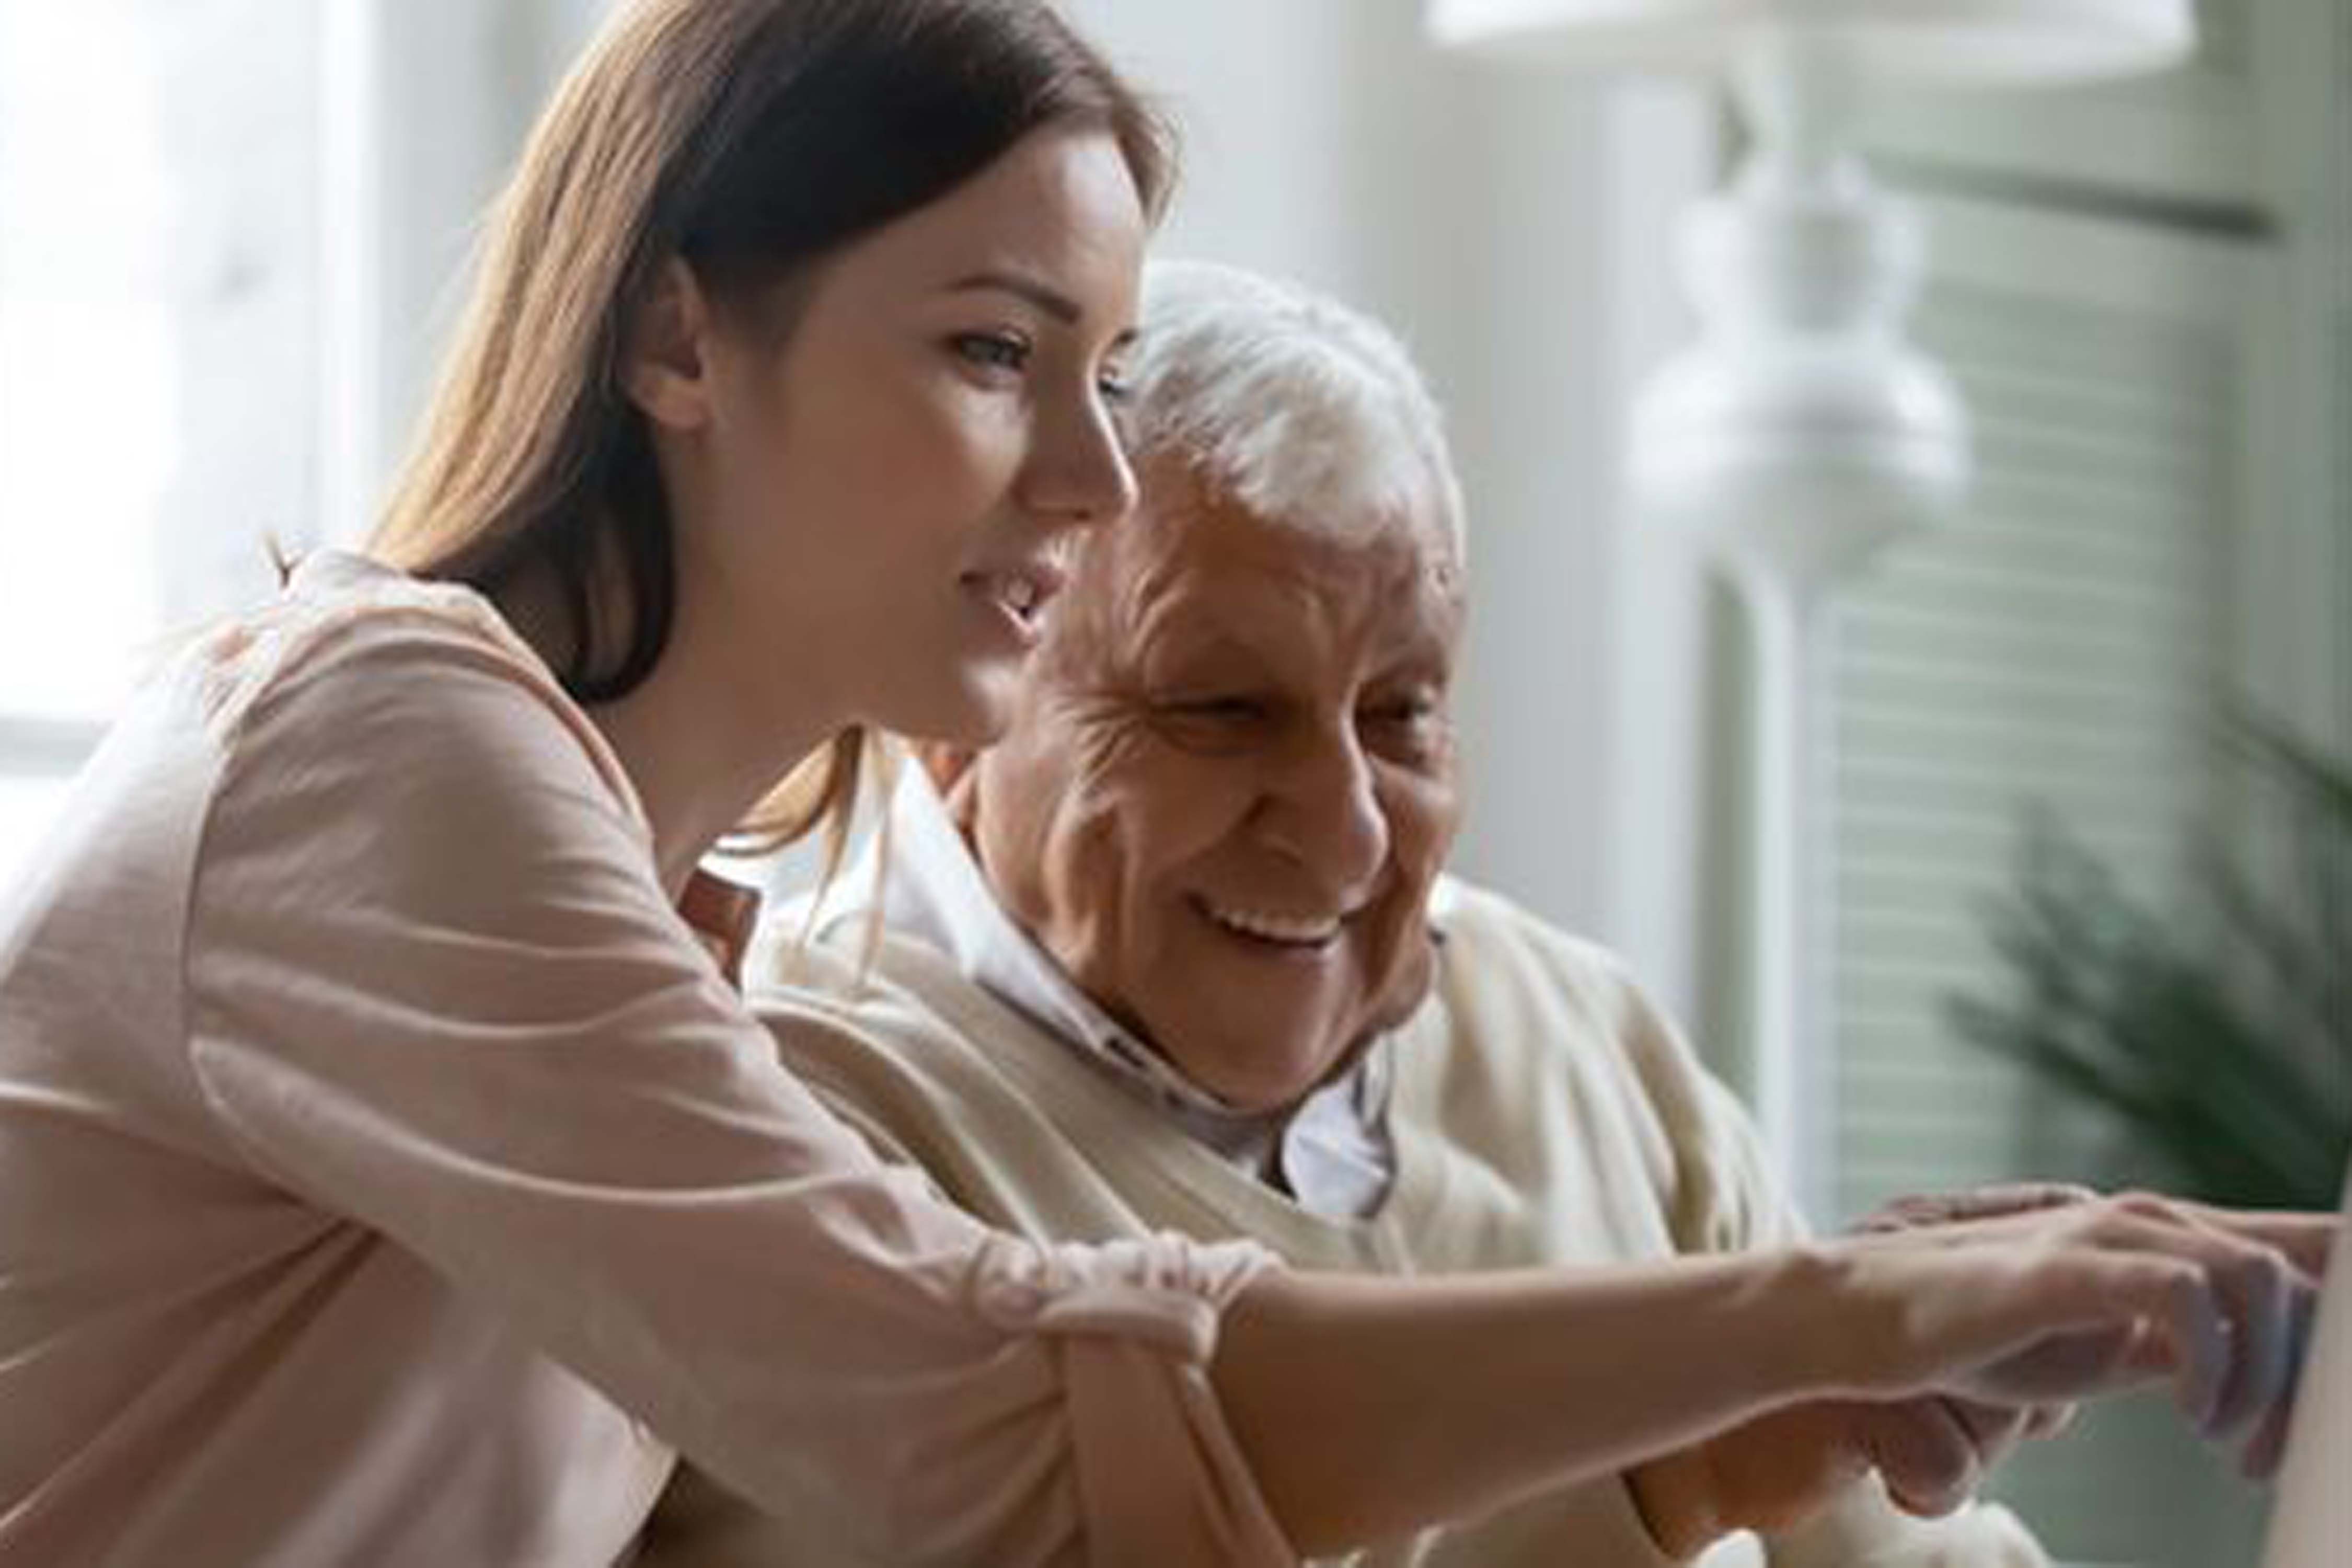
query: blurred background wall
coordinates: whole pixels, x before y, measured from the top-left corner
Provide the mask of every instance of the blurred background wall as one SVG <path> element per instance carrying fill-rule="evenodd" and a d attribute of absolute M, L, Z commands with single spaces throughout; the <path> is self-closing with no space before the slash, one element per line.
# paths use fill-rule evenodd
<path fill-rule="evenodd" d="M 1956 371 L 1978 414 L 1983 478 L 1969 525 L 1898 560 L 1843 612 L 1830 688 L 1837 813 L 1817 874 L 1836 893 L 1823 1073 L 1836 1181 L 1813 1220 L 1835 1226 L 1894 1193 L 2032 1172 L 2104 1177 L 2134 1171 L 2134 1134 L 1955 1035 L 1948 999 L 2000 992 L 2006 973 L 1984 939 L 1987 904 L 2012 884 L 2025 809 L 2047 806 L 2133 889 L 2159 903 L 2179 887 L 2201 826 L 2230 814 L 2233 790 L 2210 745 L 2216 709 L 2250 700 L 2321 749 L 2352 754 L 2352 25 L 2345 0 L 2209 0 L 2200 62 L 2160 80 L 2025 104 L 1908 95 L 1879 105 L 1871 138 L 1885 174 L 1926 204 L 1937 260 L 1916 331 Z M 1673 213 L 1718 177 L 1736 135 L 1713 95 L 1692 84 L 1570 79 L 1442 59 L 1423 44 L 1413 0 L 1069 0 L 1077 21 L 1164 98 L 1185 131 L 1187 177 L 1161 248 L 1252 265 L 1334 290 L 1397 327 L 1445 402 L 1472 509 L 1474 630 L 1462 700 L 1472 807 L 1458 868 L 1622 951 L 1735 1084 L 1743 1081 L 1743 629 L 1725 595 L 1621 504 L 1613 463 L 1631 390 L 1686 330 L 1670 276 Z M 268 591 L 267 538 L 294 548 L 361 537 L 424 395 L 478 223 L 543 93 L 605 7 L 591 0 L 0 0 L 0 874 L 28 844 L 142 658 L 172 627 Z M 2260 1505 L 2154 1412 L 2124 1406 L 2012 1466 L 2000 1485 L 2070 1557 L 2168 1568 L 2247 1561 Z"/>

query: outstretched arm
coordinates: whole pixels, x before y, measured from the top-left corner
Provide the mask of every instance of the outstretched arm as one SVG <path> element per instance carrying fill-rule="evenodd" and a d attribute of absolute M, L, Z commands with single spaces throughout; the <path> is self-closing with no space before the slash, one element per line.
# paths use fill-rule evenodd
<path fill-rule="evenodd" d="M 2115 1385 L 2116 1365 L 2078 1352 L 2087 1335 L 2121 1334 L 2136 1346 L 2135 1362 L 2170 1381 L 2191 1423 L 2215 1435 L 2255 1431 L 2285 1404 L 2297 1319 L 2308 1313 L 2311 1284 L 2278 1249 L 2133 1199 L 2114 1199 L 1924 1230 L 1851 1237 L 1801 1248 L 1587 1273 L 1510 1273 L 1399 1284 L 1306 1275 L 1261 1278 L 1230 1307 L 1211 1374 L 1227 1417 L 1274 1512 L 1299 1550 L 1314 1553 L 1391 1537 L 1438 1520 L 1476 1514 L 1566 1479 L 1616 1470 L 1800 1401 L 1947 1395 L 1990 1405 L 2036 1405 L 2103 1392 Z"/>

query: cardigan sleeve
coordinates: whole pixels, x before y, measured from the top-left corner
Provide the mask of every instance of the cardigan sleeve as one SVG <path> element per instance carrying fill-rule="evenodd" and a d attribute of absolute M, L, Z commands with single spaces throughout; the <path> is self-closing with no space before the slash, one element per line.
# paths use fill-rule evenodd
<path fill-rule="evenodd" d="M 776 1511 L 821 1507 L 886 1562 L 1283 1563 L 1291 1561 L 1205 1381 L 1221 1310 L 1270 1261 L 1260 1248 L 1162 1239 L 1096 1248 L 1040 1246 L 989 1231 L 839 1126 L 797 1080 L 661 892 L 628 787 L 579 710 L 496 641 L 418 616 L 367 617 L 291 654 L 215 719 L 222 761 L 186 911 L 186 1053 L 208 1108 L 246 1160 L 299 1201 L 403 1246 L 746 1496 Z"/>

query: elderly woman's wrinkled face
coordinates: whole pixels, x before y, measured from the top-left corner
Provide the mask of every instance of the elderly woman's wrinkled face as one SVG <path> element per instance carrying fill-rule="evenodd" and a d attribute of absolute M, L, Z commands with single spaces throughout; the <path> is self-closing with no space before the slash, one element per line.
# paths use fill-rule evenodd
<path fill-rule="evenodd" d="M 1267 521 L 1207 489 L 1180 466 L 1160 461 L 1146 471 L 1143 510 L 1130 526 L 1089 542 L 1003 740 L 977 762 L 954 802 L 1001 900 L 1083 988 L 1205 1088 L 1240 1108 L 1266 1109 L 1292 1102 L 1328 1075 L 1369 1034 L 1402 1019 L 1425 994 L 1433 963 L 1424 904 L 1456 827 L 1457 795 L 1448 689 L 1463 618 L 1457 560 L 1435 514 L 1356 520 L 1326 531 Z"/>

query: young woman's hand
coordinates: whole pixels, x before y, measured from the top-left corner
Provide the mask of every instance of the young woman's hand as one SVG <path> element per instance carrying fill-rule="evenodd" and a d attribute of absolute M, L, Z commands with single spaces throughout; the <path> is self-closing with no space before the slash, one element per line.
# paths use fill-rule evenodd
<path fill-rule="evenodd" d="M 2013 1183 L 1981 1186 L 1957 1193 L 1905 1196 L 1884 1205 L 1854 1225 L 1856 1234 L 1876 1234 L 2051 1209 L 2095 1200 L 2100 1195 L 2088 1186 L 2062 1183 Z M 2071 1424 L 2076 1405 L 2073 1401 L 2014 1405 L 1964 1400 L 1941 1401 L 1940 1422 L 1919 1416 L 1932 1429 L 1966 1436 L 1973 1471 L 1966 1484 L 1987 1472 L 2022 1439 L 2056 1435 Z M 1958 1450 L 1946 1444 L 1951 1462 L 1939 1468 L 1925 1464 L 1912 1473 L 1881 1471 L 1897 1504 L 1916 1514 L 1938 1515 L 1956 1506 L 1962 1497 L 1938 1482 L 1939 1475 L 1959 1476 Z M 2069 1351 L 2081 1363 L 2076 1375 L 2087 1396 L 2094 1365 L 2112 1366 L 2130 1346 L 2129 1330 L 2089 1331 L 2071 1340 Z M 1931 1456 L 1937 1447 L 1924 1431 L 1915 1443 L 1885 1446 L 1922 1456 Z M 2063 1352 L 2053 1344 L 2041 1352 L 2053 1357 Z"/>
<path fill-rule="evenodd" d="M 1980 1216 L 1973 1207 L 1946 1223 L 1874 1231 L 1824 1246 L 1856 1309 L 1841 1331 L 1856 1332 L 1866 1393 L 1937 1393 L 1983 1405 L 2027 1408 L 2096 1396 L 2158 1376 L 2170 1382 L 2189 1421 L 2212 1438 L 2248 1438 L 2246 1463 L 2259 1471 L 2273 1460 L 2304 1342 L 2332 1228 L 2295 1216 L 2249 1216 L 2142 1194 L 2048 1203 Z"/>
<path fill-rule="evenodd" d="M 2060 1431 L 2073 1416 L 2074 1404 L 1998 1405 L 1931 1394 L 1895 1401 L 1816 1400 L 1771 1412 L 1693 1447 L 1634 1468 L 1626 1474 L 1630 1490 L 1654 1540 L 1670 1556 L 1691 1557 L 1723 1534 L 1747 1529 L 1768 1534 L 1794 1527 L 1827 1507 L 1864 1475 L 1875 1472 L 1896 1506 L 1919 1516 L 1941 1516 L 1969 1500 L 1983 1477 L 2021 1440 Z M 2056 1184 L 2017 1184 L 1950 1194 L 1904 1198 L 1860 1222 L 1858 1232 L 1876 1234 L 2056 1207 L 2096 1197 L 2088 1188 Z M 2121 1342 L 2113 1330 L 2083 1335 L 2076 1353 L 2096 1356 L 2099 1342 Z"/>
<path fill-rule="evenodd" d="M 2237 1212 L 2140 1194 L 2105 1200 L 2081 1187 L 2032 1184 L 1899 1201 L 1864 1220 L 1858 1234 L 1883 1243 L 1862 1268 L 1864 1299 L 1881 1289 L 1914 1290 L 1927 1273 L 1950 1267 L 1956 1275 L 1914 1300 L 1895 1336 L 1894 1356 L 1916 1355 L 1965 1314 L 2042 1313 L 2079 1302 L 2090 1326 L 2042 1332 L 1972 1365 L 1950 1367 L 1931 1378 L 1937 1387 L 1900 1399 L 1820 1399 L 1783 1407 L 1627 1472 L 1629 1488 L 1657 1543 L 1673 1556 L 1691 1556 L 1725 1532 L 1786 1530 L 1811 1517 L 1866 1472 L 1876 1472 L 1895 1505 L 1920 1516 L 1944 1515 L 1969 1499 L 1984 1475 L 2021 1441 L 2063 1430 L 2078 1402 L 2169 1376 L 2192 1419 L 2216 1438 L 2242 1437 L 2242 1468 L 2266 1476 L 2278 1461 L 2315 1295 L 2338 1225 L 2332 1215 Z"/>
<path fill-rule="evenodd" d="M 2177 1223 L 2197 1225 L 2251 1244 L 2274 1248 L 2315 1291 L 2323 1280 L 2340 1221 L 2334 1214 L 2292 1211 L 2236 1210 L 2151 1194 L 2131 1194 L 2114 1200 Z M 1857 1233 L 1883 1233 L 2039 1211 L 2096 1201 L 2101 1195 L 2086 1187 L 2066 1184 L 2031 1183 L 1993 1185 L 1954 1194 L 1906 1197 L 1885 1205 L 1858 1224 Z M 2168 1369 L 2161 1342 L 2122 1328 L 2091 1331 L 2047 1344 L 2035 1352 L 2038 1375 L 2053 1384 L 2076 1388 L 2080 1399 L 2143 1380 Z M 1971 1405 L 1969 1422 L 1974 1430 L 1991 1432 L 2005 1426 L 2016 1436 L 2044 1436 L 2063 1429 L 2072 1416 L 2072 1404 L 2027 1406 Z M 2277 1459 L 2274 1450 L 2264 1462 L 2263 1444 L 2251 1444 L 2246 1455 L 2248 1474 L 2266 1475 Z M 2300 1364 L 2301 1339 L 2291 1347 L 2290 1364 Z"/>

